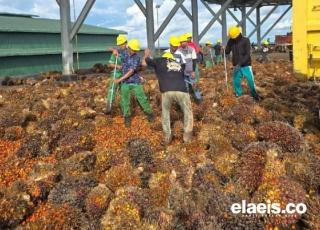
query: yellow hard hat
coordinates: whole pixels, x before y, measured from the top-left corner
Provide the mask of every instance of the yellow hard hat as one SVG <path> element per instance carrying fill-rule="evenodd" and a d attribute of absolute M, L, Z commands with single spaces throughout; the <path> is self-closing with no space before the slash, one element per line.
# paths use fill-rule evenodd
<path fill-rule="evenodd" d="M 163 58 L 172 59 L 174 60 L 175 58 L 171 52 L 165 52 L 162 56 Z"/>
<path fill-rule="evenodd" d="M 176 36 L 171 36 L 169 39 L 169 43 L 170 45 L 175 47 L 180 46 L 180 39 Z"/>
<path fill-rule="evenodd" d="M 269 45 L 269 43 L 266 39 L 265 41 L 263 41 L 264 46 L 265 45 Z"/>
<path fill-rule="evenodd" d="M 192 34 L 189 32 L 184 35 L 188 38 L 192 38 Z"/>
<path fill-rule="evenodd" d="M 217 43 L 221 43 L 221 39 L 219 39 L 218 38 Z"/>
<path fill-rule="evenodd" d="M 240 27 L 236 26 L 231 26 L 233 27 L 229 28 L 229 36 L 231 39 L 235 39 L 236 38 L 240 35 L 241 31 Z"/>
<path fill-rule="evenodd" d="M 188 40 L 187 34 L 184 34 L 179 37 L 180 43 L 183 42 L 187 42 Z"/>
<path fill-rule="evenodd" d="M 209 39 L 206 43 L 206 45 L 213 45 L 211 41 Z"/>
<path fill-rule="evenodd" d="M 122 45 L 127 42 L 127 39 L 125 35 L 121 34 L 119 35 L 118 36 L 116 40 L 116 44 L 118 45 Z"/>
<path fill-rule="evenodd" d="M 131 50 L 136 51 L 140 51 L 140 44 L 139 40 L 135 39 L 133 39 L 128 42 L 128 46 Z"/>

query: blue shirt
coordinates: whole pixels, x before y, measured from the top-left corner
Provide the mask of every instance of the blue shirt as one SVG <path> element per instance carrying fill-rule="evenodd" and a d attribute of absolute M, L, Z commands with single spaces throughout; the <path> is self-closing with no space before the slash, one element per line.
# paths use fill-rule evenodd
<path fill-rule="evenodd" d="M 130 77 L 123 81 L 122 82 L 122 83 L 129 84 L 139 84 L 140 82 L 140 77 L 138 73 L 138 69 L 140 66 L 140 56 L 138 53 L 134 53 L 134 54 L 130 56 L 127 50 L 121 50 L 120 53 L 122 60 L 122 74 L 125 75 L 128 71 L 133 70 L 134 72 Z"/>

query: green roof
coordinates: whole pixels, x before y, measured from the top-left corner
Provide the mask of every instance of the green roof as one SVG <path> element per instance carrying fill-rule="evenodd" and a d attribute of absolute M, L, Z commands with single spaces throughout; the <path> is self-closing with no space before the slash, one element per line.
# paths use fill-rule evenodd
<path fill-rule="evenodd" d="M 4 13 L 0 13 L 0 32 L 20 32 L 43 33 L 60 33 L 60 20 L 51 19 L 37 18 L 33 18 L 37 15 Z M 112 35 L 121 34 L 125 34 L 125 31 L 118 30 L 83 24 L 80 29 L 79 34 L 108 34 Z"/>

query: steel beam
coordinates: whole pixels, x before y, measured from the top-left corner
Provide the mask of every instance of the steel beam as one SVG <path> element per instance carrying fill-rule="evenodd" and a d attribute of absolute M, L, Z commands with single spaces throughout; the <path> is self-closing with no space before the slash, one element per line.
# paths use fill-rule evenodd
<path fill-rule="evenodd" d="M 153 0 L 146 0 L 146 21 L 147 39 L 147 43 L 149 50 L 150 48 L 153 53 L 155 52 L 155 48 L 154 41 L 155 43 L 154 34 L 154 25 L 153 8 Z"/>
<path fill-rule="evenodd" d="M 257 25 L 256 26 L 253 31 L 252 31 L 248 37 L 249 39 L 257 30 L 258 26 L 261 28 L 261 27 L 265 22 L 278 7 L 280 5 L 277 5 L 273 7 L 270 11 L 263 19 L 259 25 Z"/>
<path fill-rule="evenodd" d="M 88 14 L 92 7 L 95 2 L 95 0 L 87 0 L 84 7 L 83 8 L 81 12 L 73 26 L 71 30 L 70 39 L 70 41 L 72 41 L 82 25 Z"/>
<path fill-rule="evenodd" d="M 248 12 L 247 11 L 246 17 L 242 19 L 241 18 L 241 22 L 237 25 L 242 26 L 242 24 L 245 18 L 247 18 L 249 18 L 250 14 L 264 1 L 262 0 L 257 0 L 253 6 L 252 6 Z"/>
<path fill-rule="evenodd" d="M 176 4 L 172 9 L 169 14 L 161 25 L 156 32 L 154 36 L 154 41 L 156 41 L 159 37 L 163 31 L 169 23 L 176 13 L 182 4 L 183 4 L 184 0 L 179 0 Z M 150 0 L 146 0 L 146 2 L 149 2 Z M 154 0 L 151 0 L 152 1 Z"/>
<path fill-rule="evenodd" d="M 222 19 L 222 41 L 223 43 L 221 44 L 226 45 L 227 43 L 228 38 L 227 31 L 227 14 L 225 9 L 222 13 L 221 17 Z"/>
<path fill-rule="evenodd" d="M 277 24 L 281 21 L 283 17 L 287 14 L 292 7 L 292 5 L 290 5 L 283 13 L 275 22 L 267 31 L 262 37 L 263 40 L 271 31 L 276 25 Z"/>
<path fill-rule="evenodd" d="M 246 12 L 246 8 L 244 5 L 241 9 L 242 25 L 242 32 L 243 36 L 246 36 L 247 32 L 247 27 Z"/>
<path fill-rule="evenodd" d="M 202 0 L 201 1 L 202 3 L 213 16 L 214 18 L 216 15 L 216 14 L 209 5 L 206 1 Z M 221 25 L 222 25 L 222 21 L 219 17 L 217 20 L 218 20 Z"/>
<path fill-rule="evenodd" d="M 203 30 L 200 34 L 199 39 L 201 40 L 202 38 L 208 31 L 214 23 L 220 16 L 224 12 L 225 12 L 228 7 L 232 1 L 233 0 L 228 0 L 221 6 L 220 10 L 217 13 L 215 17 L 211 19 L 211 20 L 208 24 Z"/>
<path fill-rule="evenodd" d="M 134 0 L 138 7 L 139 7 L 141 11 L 144 15 L 145 17 L 146 15 L 146 9 L 143 5 L 140 0 Z"/>
<path fill-rule="evenodd" d="M 60 13 L 61 33 L 62 55 L 63 69 L 63 75 L 71 75 L 73 71 L 73 47 L 72 43 L 70 39 L 71 25 L 70 8 L 70 4 L 69 0 L 60 0 L 60 5 L 59 3 L 60 9 Z"/>
<path fill-rule="evenodd" d="M 240 20 L 234 15 L 232 11 L 228 8 L 227 11 L 233 18 L 236 22 L 236 23 L 240 23 Z"/>
<path fill-rule="evenodd" d="M 192 30 L 193 40 L 197 45 L 199 42 L 199 37 L 198 20 L 198 0 L 191 0 L 192 17 Z"/>
<path fill-rule="evenodd" d="M 250 17 L 249 15 L 246 19 L 248 19 L 249 22 L 254 26 L 256 26 L 256 24 Z"/>
<path fill-rule="evenodd" d="M 262 42 L 261 35 L 261 26 L 260 28 L 261 23 L 260 12 L 260 7 L 257 7 L 256 10 L 256 21 L 257 37 L 257 44 L 260 48 L 261 44 L 261 40 Z"/>
<path fill-rule="evenodd" d="M 186 15 L 190 20 L 191 22 L 192 20 L 192 16 L 189 11 L 185 8 L 183 4 L 180 6 L 181 9 Z M 175 0 L 177 4 L 179 1 L 179 0 Z"/>

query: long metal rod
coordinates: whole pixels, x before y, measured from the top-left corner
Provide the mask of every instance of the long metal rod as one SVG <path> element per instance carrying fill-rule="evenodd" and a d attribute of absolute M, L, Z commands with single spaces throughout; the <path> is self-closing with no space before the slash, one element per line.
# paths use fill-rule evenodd
<path fill-rule="evenodd" d="M 144 15 L 145 17 L 146 15 L 146 9 L 140 1 L 141 0 L 134 0 L 138 7 L 139 7 L 141 11 Z"/>
<path fill-rule="evenodd" d="M 255 3 L 250 9 L 247 13 L 245 18 L 248 18 L 253 11 L 261 4 L 263 0 L 257 0 Z M 242 24 L 244 19 L 242 19 L 240 23 L 237 25 L 241 26 L 242 26 Z"/>
<path fill-rule="evenodd" d="M 227 8 L 230 4 L 233 1 L 231 0 L 227 0 L 222 6 L 218 12 L 217 12 L 216 16 L 212 19 L 211 20 L 208 24 L 203 30 L 200 34 L 199 39 L 201 40 L 202 38 L 208 31 L 214 23 Z"/>
<path fill-rule="evenodd" d="M 254 26 L 256 26 L 256 23 L 249 17 L 251 16 L 246 17 L 246 19 Z"/>
<path fill-rule="evenodd" d="M 202 0 L 201 1 L 202 3 L 213 16 L 214 18 L 216 15 L 216 14 L 209 5 L 206 1 Z M 222 25 L 222 21 L 219 17 L 217 20 L 218 20 L 221 25 Z"/>
<path fill-rule="evenodd" d="M 82 25 L 88 14 L 92 7 L 95 2 L 95 0 L 87 0 L 84 7 L 83 8 L 81 12 L 73 26 L 71 30 L 70 39 L 72 41 Z"/>
<path fill-rule="evenodd" d="M 291 4 L 284 12 L 275 22 L 267 31 L 262 37 L 263 40 L 271 31 L 278 23 L 278 22 L 282 20 L 282 19 L 289 11 L 292 7 Z"/>
<path fill-rule="evenodd" d="M 176 4 L 172 9 L 169 14 L 161 25 L 156 32 L 154 36 L 154 40 L 157 40 L 163 31 L 169 23 L 176 13 L 182 4 L 183 4 L 184 0 L 179 0 Z M 147 3 L 150 0 L 146 0 Z"/>
<path fill-rule="evenodd" d="M 189 11 L 185 8 L 183 4 L 180 6 L 181 9 L 186 15 L 190 20 L 191 22 L 192 20 L 192 16 Z M 177 4 L 179 1 L 179 0 L 175 0 Z"/>
<path fill-rule="evenodd" d="M 198 25 L 199 27 L 198 18 L 198 0 L 191 0 L 192 17 L 192 30 L 193 40 L 197 45 L 199 41 L 199 32 Z"/>
<path fill-rule="evenodd" d="M 249 35 L 248 38 L 249 38 L 257 31 L 257 27 L 259 26 L 261 29 L 261 27 L 265 22 L 278 7 L 280 5 L 277 5 L 273 7 L 270 11 L 263 19 L 259 25 L 257 25 L 256 26 L 253 30 Z"/>
<path fill-rule="evenodd" d="M 154 34 L 154 25 L 153 8 L 153 0 L 146 0 L 146 20 L 147 38 L 147 43 L 149 50 L 150 48 L 153 54 L 155 51 L 155 46 L 154 41 L 155 43 Z"/>

